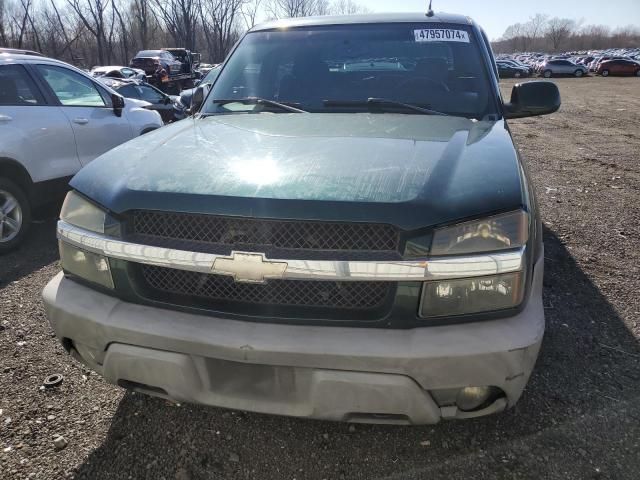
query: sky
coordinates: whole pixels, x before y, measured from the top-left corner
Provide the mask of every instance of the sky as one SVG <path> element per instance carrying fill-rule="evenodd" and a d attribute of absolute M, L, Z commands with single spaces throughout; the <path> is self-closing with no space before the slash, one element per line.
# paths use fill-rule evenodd
<path fill-rule="evenodd" d="M 499 39 L 509 25 L 519 22 L 524 23 L 532 16 L 538 13 L 548 14 L 552 17 L 562 17 L 582 20 L 582 24 L 604 24 L 613 28 L 632 24 L 640 27 L 640 0 L 465 0 L 433 0 L 433 9 L 437 12 L 457 13 L 467 15 L 471 17 L 484 28 L 491 40 Z M 375 12 L 405 12 L 426 11 L 429 0 L 355 0 L 360 4 Z"/>

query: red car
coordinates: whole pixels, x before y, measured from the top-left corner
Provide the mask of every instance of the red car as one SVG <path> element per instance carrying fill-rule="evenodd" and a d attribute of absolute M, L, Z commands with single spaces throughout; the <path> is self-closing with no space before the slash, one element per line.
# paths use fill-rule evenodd
<path fill-rule="evenodd" d="M 640 63 L 632 60 L 620 59 L 613 59 L 615 60 L 602 61 L 598 66 L 596 70 L 597 73 L 603 76 L 616 75 L 631 75 L 640 76 Z"/>

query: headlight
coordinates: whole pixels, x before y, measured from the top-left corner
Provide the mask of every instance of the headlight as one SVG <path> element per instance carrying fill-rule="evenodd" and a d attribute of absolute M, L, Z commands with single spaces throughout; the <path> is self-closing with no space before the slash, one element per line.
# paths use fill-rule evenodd
<path fill-rule="evenodd" d="M 106 257 L 82 249 L 60 240 L 59 247 L 62 267 L 65 272 L 70 273 L 91 282 L 113 289 L 114 287 L 108 261 Z M 70 192 L 65 199 L 60 216 L 62 221 L 77 227 L 99 233 L 104 233 L 104 227 L 106 216 L 106 212 L 74 192 Z"/>
<path fill-rule="evenodd" d="M 114 286 L 107 258 L 81 249 L 64 242 L 60 240 L 59 247 L 62 267 L 65 272 L 73 274 L 90 282 L 98 284 L 113 290 Z"/>
<path fill-rule="evenodd" d="M 529 217 L 526 212 L 520 210 L 455 225 L 436 230 L 434 234 L 430 253 L 435 256 L 442 255 L 473 254 L 515 248 L 525 245 L 528 239 L 529 223 Z"/>
<path fill-rule="evenodd" d="M 504 274 L 464 279 L 424 282 L 420 306 L 420 317 L 431 317 L 452 316 L 500 310 L 514 307 L 520 304 L 523 298 L 524 282 L 524 271 Z"/>
<path fill-rule="evenodd" d="M 424 282 L 420 305 L 420 316 L 425 318 L 471 314 L 508 309 L 518 306 L 524 298 L 525 270 L 520 271 L 460 279 Z M 463 255 L 470 256 L 519 248 L 525 245 L 528 239 L 529 225 L 529 216 L 525 211 L 516 211 L 450 226 L 435 231 L 430 252 L 431 256 L 454 255 Z"/>
<path fill-rule="evenodd" d="M 63 204 L 60 215 L 60 219 L 65 222 L 78 227 L 98 233 L 104 233 L 104 227 L 106 216 L 106 212 L 101 209 L 82 197 L 73 191 L 68 193 Z"/>

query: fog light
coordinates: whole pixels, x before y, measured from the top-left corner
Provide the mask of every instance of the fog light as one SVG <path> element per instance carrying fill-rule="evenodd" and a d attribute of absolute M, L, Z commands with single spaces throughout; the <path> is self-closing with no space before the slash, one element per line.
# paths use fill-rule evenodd
<path fill-rule="evenodd" d="M 486 404 L 495 397 L 498 391 L 497 387 L 483 386 L 477 386 L 473 387 L 467 387 L 460 390 L 456 399 L 456 403 L 459 409 L 463 411 L 472 411 L 478 409 Z"/>

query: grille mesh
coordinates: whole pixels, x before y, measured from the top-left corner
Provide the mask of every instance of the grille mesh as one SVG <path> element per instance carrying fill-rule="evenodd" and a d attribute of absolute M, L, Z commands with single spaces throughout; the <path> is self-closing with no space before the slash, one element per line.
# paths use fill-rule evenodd
<path fill-rule="evenodd" d="M 398 251 L 399 232 L 392 226 L 379 224 L 270 220 L 239 218 L 205 215 L 147 211 L 137 211 L 132 214 L 130 225 L 133 235 L 159 237 L 168 240 L 181 240 L 233 247 L 246 246 L 270 246 L 283 249 L 369 251 Z"/>
<path fill-rule="evenodd" d="M 346 282 L 291 280 L 272 280 L 264 284 L 237 283 L 229 276 L 200 273 L 147 265 L 140 265 L 142 277 L 147 286 L 158 292 L 182 296 L 184 304 L 189 305 L 189 297 L 196 297 L 212 302 L 239 302 L 243 304 L 327 308 L 343 310 L 371 310 L 381 308 L 386 302 L 394 284 L 387 282 Z"/>

